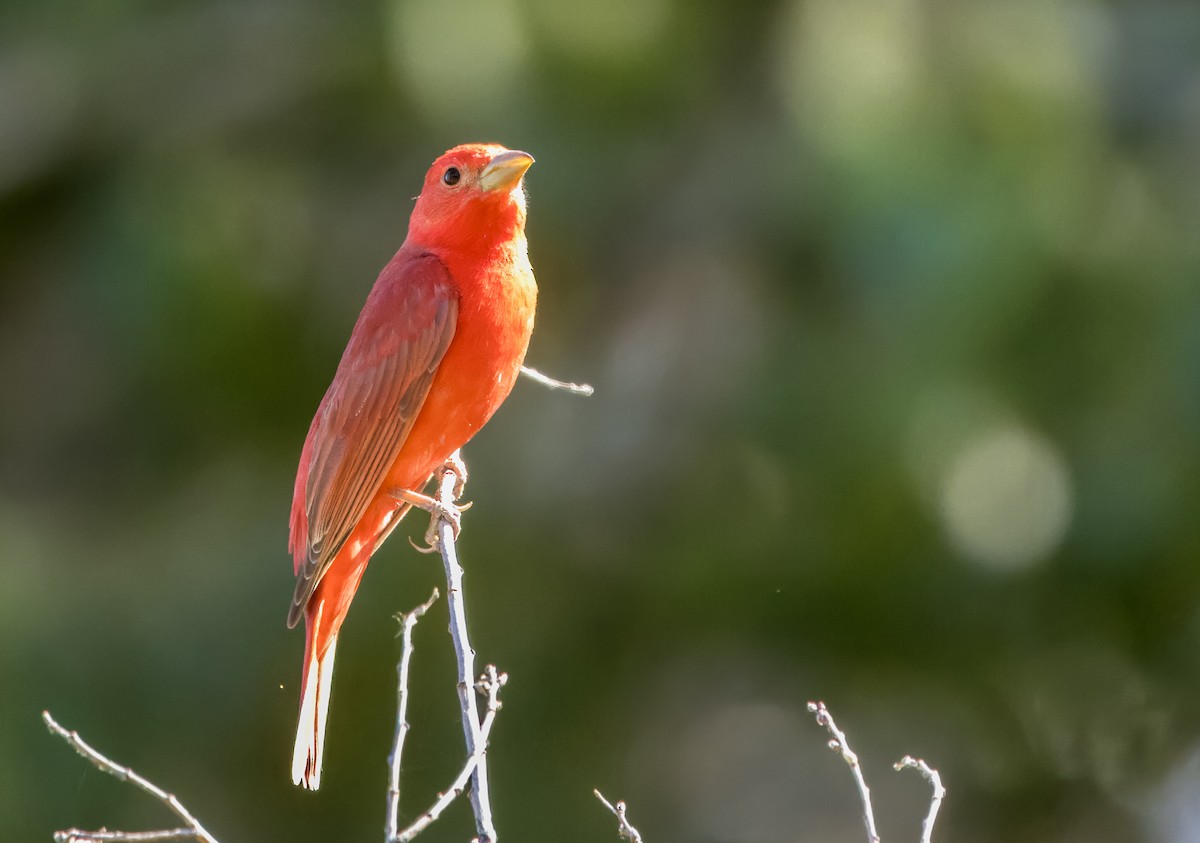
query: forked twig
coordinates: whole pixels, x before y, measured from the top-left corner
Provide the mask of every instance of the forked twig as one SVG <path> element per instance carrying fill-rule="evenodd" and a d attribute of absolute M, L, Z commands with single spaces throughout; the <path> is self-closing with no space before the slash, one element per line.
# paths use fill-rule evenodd
<path fill-rule="evenodd" d="M 809 713 L 815 714 L 817 722 L 828 730 L 832 737 L 828 744 L 830 748 L 840 753 L 850 768 L 859 790 L 864 814 L 864 819 L 870 843 L 879 843 L 880 839 L 876 830 L 869 790 L 856 755 L 850 748 L 845 733 L 838 728 L 823 702 L 808 702 Z M 931 843 L 933 827 L 942 801 L 946 793 L 938 772 L 921 759 L 906 755 L 892 766 L 898 771 L 908 768 L 917 770 L 931 784 L 933 792 L 929 811 L 922 823 L 922 834 L 919 843 Z"/>
<path fill-rule="evenodd" d="M 487 743 L 498 711 L 501 706 L 499 699 L 499 691 L 507 682 L 507 674 L 499 673 L 493 665 L 488 665 L 476 688 L 487 695 L 486 713 L 480 728 L 480 740 L 449 789 L 441 794 L 430 808 L 403 830 L 388 837 L 388 843 L 408 843 L 440 817 L 446 808 L 466 789 L 468 782 L 476 772 L 486 752 Z"/>
<path fill-rule="evenodd" d="M 632 826 L 627 817 L 627 807 L 625 801 L 619 801 L 614 805 L 607 800 L 597 788 L 592 791 L 600 802 L 612 813 L 617 817 L 619 825 L 618 830 L 620 837 L 633 843 L 642 843 L 641 835 L 636 828 Z"/>
<path fill-rule="evenodd" d="M 437 517 L 438 546 L 444 565 L 447 587 L 450 626 L 458 667 L 458 691 L 465 742 L 470 766 L 471 801 L 479 843 L 495 843 L 497 837 L 491 812 L 487 770 L 486 742 L 482 734 L 475 692 L 474 651 L 470 644 L 463 593 L 463 570 L 458 561 L 455 544 L 455 526 L 447 517 Z M 441 471 L 435 498 L 445 508 L 452 507 L 465 478 L 452 465 L 462 466 L 460 454 L 456 451 Z"/>
<path fill-rule="evenodd" d="M 127 843 L 148 843 L 155 841 L 197 840 L 201 843 L 218 843 L 215 839 L 173 794 L 167 792 L 143 777 L 130 768 L 116 763 L 93 748 L 74 731 L 65 729 L 46 711 L 42 711 L 42 718 L 50 732 L 62 738 L 70 747 L 100 770 L 133 785 L 162 803 L 187 825 L 182 828 L 142 832 L 129 832 L 101 830 L 89 831 L 74 828 L 54 832 L 55 843 L 99 843 L 103 841 L 123 841 Z"/>

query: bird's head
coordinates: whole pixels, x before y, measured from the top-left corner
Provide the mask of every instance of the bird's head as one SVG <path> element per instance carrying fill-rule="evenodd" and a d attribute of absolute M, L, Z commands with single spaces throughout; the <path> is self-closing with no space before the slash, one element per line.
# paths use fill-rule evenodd
<path fill-rule="evenodd" d="M 447 151 L 434 162 L 427 174 L 410 222 L 409 238 L 423 245 L 453 247 L 481 244 L 496 239 L 507 239 L 523 230 L 525 219 L 525 198 L 522 176 L 535 160 L 528 153 L 510 150 L 497 144 L 465 144 Z"/>

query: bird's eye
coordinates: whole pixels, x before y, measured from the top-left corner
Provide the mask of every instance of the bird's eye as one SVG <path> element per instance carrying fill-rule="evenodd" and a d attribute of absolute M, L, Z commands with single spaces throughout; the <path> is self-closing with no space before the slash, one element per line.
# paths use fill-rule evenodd
<path fill-rule="evenodd" d="M 461 174 L 458 168 L 454 167 L 450 167 L 443 173 L 442 181 L 448 186 L 455 186 L 460 180 Z"/>

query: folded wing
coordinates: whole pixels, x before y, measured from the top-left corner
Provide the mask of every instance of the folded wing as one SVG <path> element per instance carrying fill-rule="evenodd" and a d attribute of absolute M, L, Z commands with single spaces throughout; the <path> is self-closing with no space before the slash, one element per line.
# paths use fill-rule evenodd
<path fill-rule="evenodd" d="M 289 627 L 296 624 L 317 585 L 354 530 L 400 452 L 426 398 L 435 373 L 454 335 L 459 303 L 446 267 L 432 254 L 406 256 L 402 251 L 384 270 L 368 298 L 334 378 L 316 413 L 305 444 L 293 498 L 290 541 L 297 581 L 288 620 Z"/>

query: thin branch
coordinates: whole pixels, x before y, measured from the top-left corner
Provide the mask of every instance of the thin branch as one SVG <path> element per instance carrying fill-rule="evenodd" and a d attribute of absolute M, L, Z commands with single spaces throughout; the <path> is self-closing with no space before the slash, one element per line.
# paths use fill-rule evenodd
<path fill-rule="evenodd" d="M 51 733 L 61 737 L 76 752 L 102 771 L 131 784 L 150 795 L 163 804 L 186 824 L 185 828 L 145 832 L 91 831 L 76 829 L 54 832 L 55 843 L 91 843 L 95 841 L 135 841 L 139 843 L 150 841 L 168 841 L 193 839 L 202 843 L 218 843 L 215 839 L 183 805 L 177 798 L 138 774 L 130 768 L 116 763 L 93 748 L 82 739 L 76 731 L 70 731 L 61 726 L 46 710 L 41 714 L 45 724 Z"/>
<path fill-rule="evenodd" d="M 627 807 L 625 801 L 618 801 L 615 806 L 606 799 L 598 789 L 593 789 L 594 794 L 605 807 L 618 818 L 619 826 L 618 830 L 620 837 L 633 843 L 642 843 L 642 838 L 637 829 L 632 826 L 627 817 Z"/>
<path fill-rule="evenodd" d="M 548 376 L 535 369 L 524 365 L 521 369 L 521 374 L 552 390 L 560 390 L 583 396 L 590 396 L 594 394 L 594 388 L 588 384 L 579 384 L 561 381 Z"/>
<path fill-rule="evenodd" d="M 458 561 L 455 545 L 456 527 L 448 517 L 438 517 L 437 532 L 439 549 L 443 560 L 447 584 L 450 627 L 458 664 L 458 687 L 465 743 L 469 758 L 475 759 L 470 776 L 472 808 L 475 816 L 479 843 L 495 843 L 497 837 L 491 812 L 485 741 L 482 735 L 474 685 L 474 651 L 470 645 L 463 592 L 463 570 Z M 452 507 L 457 496 L 462 493 L 463 471 L 448 467 L 452 464 L 461 465 L 460 454 L 456 451 L 439 479 L 436 498 L 445 510 Z"/>
<path fill-rule="evenodd" d="M 917 770 L 932 786 L 932 795 L 929 812 L 922 823 L 922 834 L 919 843 L 931 843 L 933 828 L 942 801 L 946 794 L 938 771 L 930 766 L 922 759 L 916 759 L 911 756 L 907 755 L 893 766 L 898 771 L 908 768 Z"/>
<path fill-rule="evenodd" d="M 440 817 L 446 808 L 466 789 L 468 782 L 478 768 L 485 755 L 487 745 L 496 715 L 501 706 L 499 699 L 499 691 L 507 682 L 507 673 L 497 673 L 495 666 L 488 665 L 475 688 L 486 694 L 488 699 L 485 716 L 480 727 L 480 740 L 475 751 L 468 758 L 462 769 L 448 790 L 438 795 L 434 805 L 407 827 L 398 833 L 389 836 L 387 843 L 408 843 Z"/>
<path fill-rule="evenodd" d="M 839 752 L 851 770 L 860 794 L 864 816 L 864 822 L 868 836 L 869 843 L 880 843 L 880 838 L 876 830 L 869 790 L 862 772 L 857 756 L 850 748 L 845 733 L 838 728 L 823 702 L 808 702 L 807 707 L 809 712 L 815 715 L 817 723 L 827 729 L 832 737 L 828 744 L 830 749 Z"/>
<path fill-rule="evenodd" d="M 435 588 L 427 601 L 409 612 L 397 614 L 397 619 L 401 624 L 402 652 L 398 667 L 398 700 L 396 729 L 392 752 L 389 758 L 389 784 L 388 788 L 385 830 L 386 840 L 392 840 L 397 837 L 400 796 L 400 774 L 404 741 L 410 726 L 407 720 L 407 712 L 409 692 L 408 683 L 413 646 L 412 641 L 412 631 L 418 621 L 439 597 L 439 591 Z"/>
<path fill-rule="evenodd" d="M 120 843 L 165 843 L 169 841 L 183 841 L 197 839 L 194 830 L 189 828 L 180 828 L 157 831 L 137 832 L 108 831 L 106 830 L 90 831 L 71 829 L 54 832 L 53 839 L 58 843 L 98 843 L 102 841 L 120 841 Z"/>

